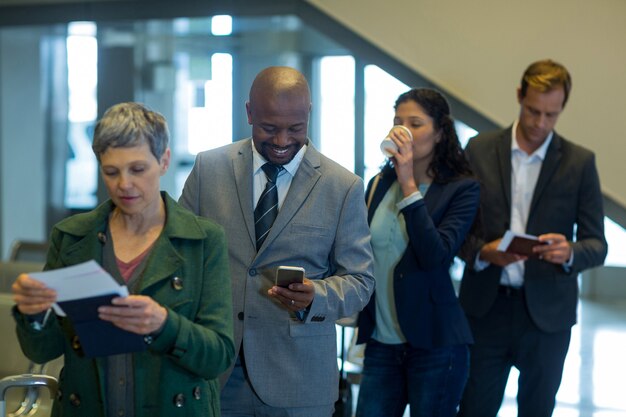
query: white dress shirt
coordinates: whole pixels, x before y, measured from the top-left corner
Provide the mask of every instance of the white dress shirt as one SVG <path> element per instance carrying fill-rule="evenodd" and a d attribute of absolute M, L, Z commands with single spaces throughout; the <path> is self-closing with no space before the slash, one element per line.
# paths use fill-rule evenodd
<path fill-rule="evenodd" d="M 539 148 L 529 155 L 519 147 L 516 135 L 517 119 L 512 128 L 511 155 L 511 209 L 510 230 L 520 233 L 525 233 L 532 199 L 542 165 L 553 136 L 553 131 Z M 508 265 L 503 269 L 500 284 L 515 287 L 522 287 L 524 280 L 524 261 L 519 261 Z"/>
<path fill-rule="evenodd" d="M 279 173 L 277 180 L 278 205 L 279 211 L 285 199 L 291 185 L 292 180 L 296 173 L 307 149 L 307 145 L 304 145 L 289 163 L 283 166 L 284 170 Z M 253 157 L 253 209 L 257 204 L 259 199 L 267 183 L 267 178 L 261 167 L 268 162 L 256 149 L 252 140 L 251 142 Z"/>

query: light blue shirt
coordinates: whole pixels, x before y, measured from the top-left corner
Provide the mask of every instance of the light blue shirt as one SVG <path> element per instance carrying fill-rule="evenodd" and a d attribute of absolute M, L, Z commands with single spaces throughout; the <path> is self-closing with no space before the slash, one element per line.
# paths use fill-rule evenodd
<path fill-rule="evenodd" d="M 372 337 L 377 341 L 388 344 L 406 343 L 406 339 L 402 333 L 398 322 L 394 296 L 393 280 L 394 270 L 405 252 L 409 242 L 405 220 L 400 210 L 412 203 L 421 199 L 428 189 L 428 185 L 419 185 L 419 190 L 404 199 L 398 182 L 396 181 L 389 188 L 373 215 L 370 227 L 372 238 L 372 246 L 374 258 L 374 274 L 376 281 L 375 301 L 376 305 L 376 325 Z"/>

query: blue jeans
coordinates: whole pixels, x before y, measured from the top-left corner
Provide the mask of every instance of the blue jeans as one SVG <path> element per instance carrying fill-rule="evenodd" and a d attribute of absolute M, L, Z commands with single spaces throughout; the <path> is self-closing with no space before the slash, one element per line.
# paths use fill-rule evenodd
<path fill-rule="evenodd" d="M 403 416 L 407 404 L 410 404 L 411 416 L 452 417 L 456 415 L 458 405 L 468 376 L 469 360 L 469 351 L 467 345 L 457 345 L 427 350 L 414 348 L 407 344 L 384 344 L 370 339 L 365 350 L 364 365 L 357 406 L 356 417 Z"/>

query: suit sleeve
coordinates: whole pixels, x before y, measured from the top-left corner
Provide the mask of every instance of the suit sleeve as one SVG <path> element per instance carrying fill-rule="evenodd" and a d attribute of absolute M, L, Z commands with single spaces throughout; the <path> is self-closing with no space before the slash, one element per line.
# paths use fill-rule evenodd
<path fill-rule="evenodd" d="M 574 259 L 571 272 L 576 273 L 603 264 L 608 249 L 604 234 L 604 219 L 602 193 L 594 158 L 592 154 L 585 162 L 581 183 L 579 189 L 578 206 L 576 220 L 577 226 L 576 241 L 572 243 Z"/>
<path fill-rule="evenodd" d="M 467 234 L 458 254 L 461 259 L 468 265 L 473 265 L 479 252 L 486 243 L 481 229 L 479 228 L 482 224 L 481 213 L 479 210 L 473 218 L 473 223 L 479 227 L 471 227 L 468 234 Z M 466 157 L 474 173 L 476 173 L 472 156 L 475 142 L 471 138 L 464 151 Z M 483 203 L 484 205 L 483 196 L 479 189 L 479 194 L 480 194 L 478 206 Z"/>
<path fill-rule="evenodd" d="M 330 266 L 332 275 L 322 280 L 314 280 L 315 290 L 315 297 L 310 310 L 306 318 L 307 323 L 321 316 L 333 321 L 356 314 L 366 306 L 374 290 L 374 279 L 372 269 L 372 255 L 369 229 L 367 221 L 362 180 L 356 178 L 348 190 L 341 209 L 334 243 L 330 255 Z"/>
<path fill-rule="evenodd" d="M 474 220 L 479 205 L 479 186 L 477 182 L 468 180 L 460 184 L 454 195 L 450 198 L 448 206 L 440 222 L 436 226 L 429 214 L 423 199 L 409 205 L 402 210 L 406 223 L 406 227 L 409 238 L 409 249 L 415 257 L 421 269 L 428 270 L 449 265 L 459 250 Z"/>

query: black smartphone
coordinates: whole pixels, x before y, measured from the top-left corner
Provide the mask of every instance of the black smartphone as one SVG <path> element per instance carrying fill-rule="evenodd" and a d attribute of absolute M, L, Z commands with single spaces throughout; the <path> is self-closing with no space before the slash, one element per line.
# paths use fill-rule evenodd
<path fill-rule="evenodd" d="M 304 278 L 305 273 L 305 269 L 301 267 L 287 266 L 279 266 L 276 272 L 275 286 L 288 287 L 292 283 L 302 283 Z"/>

